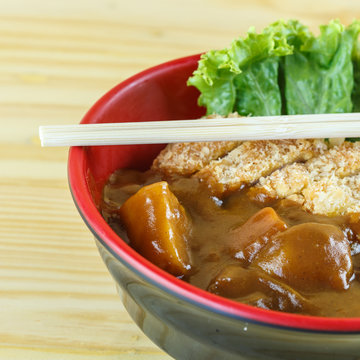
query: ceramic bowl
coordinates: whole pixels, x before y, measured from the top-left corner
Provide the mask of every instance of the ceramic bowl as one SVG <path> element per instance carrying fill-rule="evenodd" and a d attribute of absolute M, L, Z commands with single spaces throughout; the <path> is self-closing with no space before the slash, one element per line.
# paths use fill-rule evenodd
<path fill-rule="evenodd" d="M 176 359 L 278 359 L 322 359 L 360 359 L 360 318 L 325 318 L 290 314 L 256 308 L 229 300 L 199 289 L 172 276 L 153 265 L 137 253 L 115 234 L 102 217 L 98 209 L 102 188 L 109 175 L 118 168 L 146 169 L 164 145 L 130 145 L 122 146 L 74 147 L 70 149 L 68 165 L 69 184 L 74 201 L 84 221 L 94 235 L 100 253 L 117 286 L 126 309 L 139 327 L 157 345 Z M 165 63 L 145 71 L 123 82 L 111 90 L 92 107 L 81 123 L 99 123 L 198 118 L 205 113 L 197 104 L 198 93 L 195 88 L 186 86 L 186 81 L 197 66 L 199 54 Z"/>

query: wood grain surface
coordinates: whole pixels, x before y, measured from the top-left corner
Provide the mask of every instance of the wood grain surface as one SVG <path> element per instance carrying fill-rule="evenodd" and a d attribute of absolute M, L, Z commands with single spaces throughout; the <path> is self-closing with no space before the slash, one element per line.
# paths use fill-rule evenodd
<path fill-rule="evenodd" d="M 232 39 L 243 33 L 253 24 L 260 31 L 264 26 L 280 18 L 298 18 L 314 30 L 320 25 L 336 17 L 346 24 L 360 15 L 360 1 L 312 0 L 295 1 L 257 0 L 167 0 L 67 0 L 57 1 L 35 0 L 0 0 L 0 282 L 0 359 L 145 359 L 154 360 L 170 358 L 147 339 L 132 321 L 124 309 L 109 275 L 98 254 L 92 236 L 77 213 L 68 190 L 66 168 L 67 148 L 40 148 L 37 132 L 39 125 L 78 123 L 88 108 L 106 91 L 124 79 L 148 67 L 174 58 L 228 45 Z"/>

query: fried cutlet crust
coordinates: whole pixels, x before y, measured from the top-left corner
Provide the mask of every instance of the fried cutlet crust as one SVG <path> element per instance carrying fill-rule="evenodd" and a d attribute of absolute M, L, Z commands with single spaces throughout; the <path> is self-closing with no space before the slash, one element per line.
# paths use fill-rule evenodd
<path fill-rule="evenodd" d="M 306 210 L 312 213 L 330 216 L 341 215 L 346 215 L 360 212 L 360 162 L 360 143 L 344 142 L 343 144 L 336 146 L 313 158 L 304 163 L 295 163 L 286 166 L 274 172 L 269 176 L 261 178 L 257 184 L 248 191 L 249 197 L 257 201 L 265 202 L 275 199 L 289 199 L 298 203 Z"/>
<path fill-rule="evenodd" d="M 241 189 L 245 186 L 249 187 L 248 194 L 250 199 L 264 203 L 278 199 L 288 199 L 294 201 L 311 213 L 330 216 L 355 214 L 360 213 L 360 142 L 344 142 L 329 148 L 327 143 L 320 139 L 300 139 L 296 140 L 250 141 L 241 142 L 231 141 L 185 143 L 169 144 L 158 156 L 153 162 L 152 169 L 161 173 L 165 176 L 179 175 L 184 176 L 195 176 L 210 189 L 213 195 L 221 198 L 234 191 Z M 234 118 L 238 114 L 229 114 Z"/>
<path fill-rule="evenodd" d="M 218 141 L 214 142 L 193 142 L 168 144 L 160 153 L 154 161 L 152 165 L 152 170 L 157 171 L 168 177 L 174 175 L 189 176 L 205 167 L 213 160 L 219 159 L 242 143 L 239 141 Z M 222 117 L 218 115 L 210 115 L 205 118 L 213 119 Z M 232 113 L 227 116 L 232 118 L 241 117 L 236 113 Z"/>
<path fill-rule="evenodd" d="M 212 160 L 220 158 L 239 145 L 241 143 L 237 141 L 219 141 L 217 142 L 206 142 L 184 143 L 180 143 L 168 144 L 160 153 L 154 161 L 152 165 L 152 169 L 161 173 L 166 176 L 179 175 L 184 176 L 188 176 L 198 171 L 208 165 Z"/>
<path fill-rule="evenodd" d="M 246 185 L 250 185 L 256 183 L 261 177 L 266 176 L 284 165 L 298 161 L 306 161 L 319 154 L 327 148 L 326 144 L 321 140 L 300 139 L 295 140 L 251 141 L 244 142 L 219 160 L 212 161 L 205 167 L 194 175 L 207 184 L 213 194 L 220 197 L 239 189 Z"/>

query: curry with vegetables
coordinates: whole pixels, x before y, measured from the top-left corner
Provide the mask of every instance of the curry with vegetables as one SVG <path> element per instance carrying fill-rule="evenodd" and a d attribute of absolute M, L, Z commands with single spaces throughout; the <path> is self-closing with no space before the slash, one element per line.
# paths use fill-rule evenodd
<path fill-rule="evenodd" d="M 360 316 L 360 225 L 358 213 L 341 210 L 336 202 L 327 205 L 325 199 L 308 198 L 305 190 L 325 181 L 318 174 L 326 172 L 324 165 L 313 180 L 310 175 L 314 170 L 315 159 L 322 164 L 326 160 L 326 168 L 340 169 L 340 163 L 350 168 L 351 154 L 360 159 L 360 146 L 355 143 L 346 143 L 327 149 L 324 142 L 309 140 L 307 144 L 302 141 L 278 141 L 271 145 L 291 147 L 295 155 L 285 158 L 293 166 L 297 165 L 309 170 L 308 184 L 296 192 L 296 180 L 284 176 L 276 183 L 275 171 L 282 171 L 290 164 L 282 164 L 280 169 L 274 170 L 271 160 L 279 151 L 272 153 L 268 150 L 263 162 L 255 164 L 250 149 L 254 146 L 258 155 L 260 148 L 266 146 L 261 142 L 234 144 L 209 143 L 201 145 L 208 150 L 199 155 L 198 144 L 170 144 L 158 156 L 150 170 L 144 173 L 133 170 L 119 170 L 112 175 L 104 189 L 102 209 L 105 218 L 115 231 L 143 256 L 166 271 L 194 285 L 218 295 L 263 308 L 289 312 L 325 316 L 348 317 Z M 223 174 L 231 168 L 236 175 L 232 181 L 232 189 L 221 193 L 212 178 L 200 176 L 205 172 L 211 171 L 217 174 L 216 164 L 221 161 L 228 165 Z M 353 176 L 339 178 L 339 186 L 333 189 L 329 186 L 329 200 L 337 194 L 341 203 L 342 180 Z M 269 196 L 267 188 L 263 186 L 271 178 L 274 189 L 279 189 L 278 194 Z M 235 150 L 242 159 L 241 166 L 237 167 L 234 156 L 230 157 Z M 309 211 L 311 201 L 317 203 L 316 211 Z M 223 145 L 225 153 L 219 161 L 219 148 Z M 294 189 L 295 194 L 287 195 L 283 190 Z M 360 163 L 352 168 L 354 173 L 360 167 Z M 305 150 L 308 160 L 304 161 L 304 155 L 300 156 Z M 216 159 L 210 160 L 213 152 Z M 222 177 L 223 185 L 227 182 Z"/>

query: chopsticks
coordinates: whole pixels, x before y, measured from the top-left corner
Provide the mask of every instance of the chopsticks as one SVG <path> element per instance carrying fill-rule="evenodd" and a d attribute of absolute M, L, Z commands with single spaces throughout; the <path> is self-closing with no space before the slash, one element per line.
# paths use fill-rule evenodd
<path fill-rule="evenodd" d="M 360 113 L 341 113 L 337 114 L 319 114 L 245 117 L 225 118 L 206 118 L 191 120 L 154 121 L 140 122 L 89 124 L 46 126 L 40 126 L 39 133 L 42 146 L 64 146 L 117 145 L 163 143 L 232 140 L 269 140 L 307 138 L 323 138 L 360 137 Z"/>

